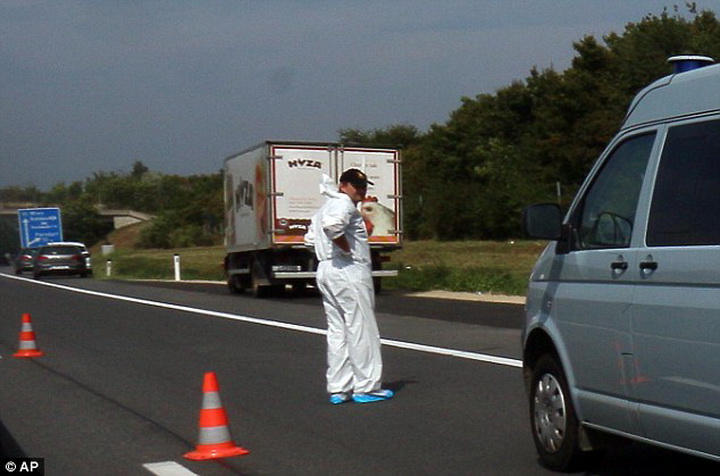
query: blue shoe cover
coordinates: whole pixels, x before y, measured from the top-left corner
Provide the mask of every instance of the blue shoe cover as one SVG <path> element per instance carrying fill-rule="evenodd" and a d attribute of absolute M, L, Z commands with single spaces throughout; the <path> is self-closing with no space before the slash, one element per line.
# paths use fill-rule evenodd
<path fill-rule="evenodd" d="M 371 392 L 354 394 L 351 398 L 357 403 L 369 403 L 381 401 L 390 399 L 394 396 L 394 392 L 390 390 L 386 389 L 379 389 Z"/>
<path fill-rule="evenodd" d="M 343 393 L 334 393 L 336 394 L 331 394 L 330 399 L 330 403 L 336 405 L 340 404 L 345 403 L 351 400 L 351 396 L 349 394 Z"/>

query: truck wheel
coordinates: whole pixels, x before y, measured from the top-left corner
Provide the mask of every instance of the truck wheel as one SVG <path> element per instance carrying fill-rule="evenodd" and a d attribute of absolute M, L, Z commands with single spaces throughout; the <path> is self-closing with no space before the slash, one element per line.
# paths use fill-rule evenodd
<path fill-rule="evenodd" d="M 245 286 L 243 280 L 241 276 L 234 275 L 227 278 L 227 283 L 228 289 L 233 293 L 237 294 L 241 294 L 245 292 Z"/>
<path fill-rule="evenodd" d="M 253 297 L 260 298 L 266 297 L 265 296 L 266 290 L 264 286 L 259 285 L 256 279 L 253 276 L 252 283 L 252 293 Z"/>
<path fill-rule="evenodd" d="M 264 298 L 281 296 L 284 291 L 284 286 L 280 285 L 267 285 L 263 286 L 253 283 L 252 293 L 254 297 L 259 298 Z"/>
<path fill-rule="evenodd" d="M 382 289 L 382 279 L 378 277 L 374 277 L 376 278 L 373 278 L 373 282 L 374 292 L 376 295 L 381 293 Z"/>
<path fill-rule="evenodd" d="M 594 461 L 599 454 L 595 452 L 586 452 L 579 448 L 579 423 L 571 399 L 566 377 L 556 357 L 546 353 L 533 365 L 529 398 L 529 406 L 533 437 L 538 454 L 542 463 L 549 468 L 558 471 L 576 471 Z"/>
<path fill-rule="evenodd" d="M 292 291 L 293 294 L 298 295 L 302 294 L 306 289 L 308 284 L 304 281 L 293 281 L 291 285 Z"/>
<path fill-rule="evenodd" d="M 257 298 L 266 298 L 280 295 L 284 289 L 284 286 L 280 285 L 260 285 L 254 275 L 252 278 L 252 295 Z"/>

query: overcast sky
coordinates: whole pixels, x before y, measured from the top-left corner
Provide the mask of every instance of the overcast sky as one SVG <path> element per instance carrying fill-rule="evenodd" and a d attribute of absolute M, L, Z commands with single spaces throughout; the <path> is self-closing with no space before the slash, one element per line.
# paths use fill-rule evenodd
<path fill-rule="evenodd" d="M 34 185 L 46 191 L 56 183 L 83 180 L 96 172 L 129 172 L 136 160 L 161 173 L 187 175 L 218 172 L 225 157 L 266 140 L 336 141 L 341 128 L 369 130 L 397 124 L 412 124 L 424 132 L 433 123 L 445 123 L 464 97 L 491 92 L 527 77 L 532 67 L 566 70 L 574 54 L 571 44 L 589 33 L 599 38 L 612 31 L 622 33 L 626 24 L 686 2 L 679 0 L 325 0 L 0 0 L 0 187 Z M 720 9 L 720 0 L 698 0 L 699 9 Z"/>

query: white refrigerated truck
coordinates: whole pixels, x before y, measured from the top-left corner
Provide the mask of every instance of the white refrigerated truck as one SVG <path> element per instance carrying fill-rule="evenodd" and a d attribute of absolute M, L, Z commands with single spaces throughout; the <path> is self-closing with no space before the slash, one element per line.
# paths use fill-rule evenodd
<path fill-rule="evenodd" d="M 305 247 L 303 239 L 311 218 L 326 199 L 320 192 L 321 174 L 326 174 L 336 181 L 340 174 L 349 167 L 363 170 L 374 184 L 369 188 L 367 200 L 359 205 L 368 227 L 373 264 L 373 276 L 377 292 L 381 287 L 380 278 L 398 275 L 396 270 L 382 270 L 382 262 L 390 259 L 385 253 L 401 247 L 402 231 L 401 158 L 399 150 L 390 148 L 345 146 L 335 143 L 308 143 L 269 141 L 227 158 L 224 163 L 225 189 L 225 241 L 227 253 L 224 264 L 229 289 L 234 292 L 243 292 L 249 288 L 257 298 L 282 291 L 288 283 L 295 291 L 314 283 L 317 262 L 313 252 Z"/>

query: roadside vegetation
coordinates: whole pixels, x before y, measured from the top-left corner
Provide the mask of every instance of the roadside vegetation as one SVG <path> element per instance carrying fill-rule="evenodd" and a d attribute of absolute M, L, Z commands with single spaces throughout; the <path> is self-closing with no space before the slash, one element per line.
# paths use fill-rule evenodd
<path fill-rule="evenodd" d="M 542 248 L 538 242 L 494 242 L 478 241 L 456 242 L 418 241 L 406 243 L 404 249 L 391 254 L 392 261 L 386 264 L 386 269 L 399 269 L 398 278 L 383 278 L 383 288 L 413 291 L 442 290 L 464 292 L 518 295 L 525 295 L 528 277 L 533 264 Z M 225 251 L 222 246 L 185 248 L 172 250 L 117 249 L 112 254 L 105 256 L 96 251 L 93 255 L 95 277 L 106 278 L 107 259 L 112 261 L 112 279 L 155 279 L 174 280 L 174 256 L 178 254 L 182 280 L 197 280 L 224 281 L 222 266 Z"/>
<path fill-rule="evenodd" d="M 398 278 L 388 278 L 383 281 L 384 288 L 420 291 L 434 290 L 515 295 L 525 296 L 529 274 L 538 256 L 544 247 L 545 243 L 528 241 L 452 241 L 423 240 L 406 242 L 403 249 L 391 254 L 392 260 L 387 267 L 400 270 Z"/>
<path fill-rule="evenodd" d="M 385 265 L 386 269 L 399 269 L 399 278 L 384 278 L 383 288 L 411 291 L 444 290 L 461 292 L 524 295 L 530 271 L 537 257 L 544 247 L 544 243 L 528 241 L 453 241 L 419 240 L 406 242 L 402 249 L 389 254 L 391 261 Z M 106 243 L 112 243 L 115 251 L 104 257 L 100 243 L 92 248 L 95 277 L 107 278 L 107 259 L 112 261 L 112 279 L 155 279 L 174 280 L 174 261 L 176 253 L 180 259 L 181 279 L 194 280 L 224 281 L 222 266 L 225 251 L 222 246 L 194 247 L 170 249 L 144 249 L 136 247 L 135 240 L 141 235 L 142 225 L 136 225 L 115 231 L 109 235 Z"/>

